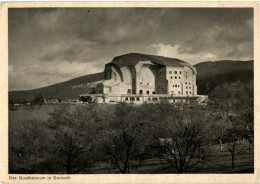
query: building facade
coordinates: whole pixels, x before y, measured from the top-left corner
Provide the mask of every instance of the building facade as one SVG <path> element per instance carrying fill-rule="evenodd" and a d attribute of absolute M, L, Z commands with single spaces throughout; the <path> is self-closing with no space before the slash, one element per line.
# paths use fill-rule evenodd
<path fill-rule="evenodd" d="M 160 101 L 164 98 L 172 101 L 190 98 L 196 98 L 197 96 L 196 73 L 197 75 L 196 69 L 188 63 L 177 59 L 151 55 L 133 53 L 128 54 L 116 57 L 110 62 L 105 65 L 104 76 L 104 80 L 96 85 L 96 94 L 90 97 L 96 99 L 96 102 L 123 102 L 121 101 L 139 103 L 153 101 Z M 88 95 L 86 94 L 80 96 L 85 97 Z"/>

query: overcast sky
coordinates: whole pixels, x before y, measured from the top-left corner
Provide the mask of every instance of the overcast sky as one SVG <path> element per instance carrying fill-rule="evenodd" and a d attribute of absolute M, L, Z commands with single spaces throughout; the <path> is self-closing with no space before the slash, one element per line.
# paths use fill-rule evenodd
<path fill-rule="evenodd" d="M 42 87 L 85 75 L 103 71 L 105 63 L 109 62 L 116 56 L 133 52 L 159 55 L 176 58 L 186 61 L 193 65 L 199 62 L 227 59 L 236 60 L 249 60 L 253 59 L 253 9 L 239 8 L 227 9 L 229 8 L 210 8 L 204 9 L 198 8 L 194 9 L 186 8 L 146 8 L 69 8 L 55 8 L 9 9 L 9 90 L 18 90 L 31 89 Z"/>

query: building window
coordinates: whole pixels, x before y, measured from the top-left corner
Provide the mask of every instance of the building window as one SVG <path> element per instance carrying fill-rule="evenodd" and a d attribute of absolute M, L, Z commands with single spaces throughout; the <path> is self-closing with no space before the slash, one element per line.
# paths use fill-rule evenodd
<path fill-rule="evenodd" d="M 189 83 L 190 85 L 190 82 Z"/>
<path fill-rule="evenodd" d="M 180 73 L 181 74 L 182 74 L 181 70 Z"/>
<path fill-rule="evenodd" d="M 146 94 L 149 94 L 149 91 L 147 90 Z"/>
<path fill-rule="evenodd" d="M 152 98 L 153 101 L 157 101 L 157 98 Z"/>
<path fill-rule="evenodd" d="M 186 88 L 187 89 L 188 89 L 187 85 Z"/>
<path fill-rule="evenodd" d="M 149 85 L 149 83 L 146 84 Z"/>
<path fill-rule="evenodd" d="M 186 94 L 188 94 L 188 91 L 186 91 Z"/>
<path fill-rule="evenodd" d="M 177 86 L 180 87 L 180 85 Z"/>
<path fill-rule="evenodd" d="M 169 71 L 169 74 L 172 74 L 172 71 Z"/>
<path fill-rule="evenodd" d="M 176 75 L 175 78 L 176 79 L 177 79 Z"/>
<path fill-rule="evenodd" d="M 130 101 L 134 101 L 135 98 L 134 97 L 130 97 Z"/>
<path fill-rule="evenodd" d="M 151 101 L 151 99 L 152 98 L 148 97 L 148 101 Z"/>
<path fill-rule="evenodd" d="M 153 91 L 153 94 L 155 94 L 155 91 Z"/>
<path fill-rule="evenodd" d="M 128 101 L 128 97 L 125 97 L 125 101 Z"/>
<path fill-rule="evenodd" d="M 190 93 L 191 95 L 191 92 Z"/>
<path fill-rule="evenodd" d="M 177 87 L 177 84 L 174 86 Z"/>
<path fill-rule="evenodd" d="M 140 89 L 139 94 L 143 94 L 143 91 L 141 90 Z"/>
<path fill-rule="evenodd" d="M 131 94 L 131 89 L 128 89 L 127 93 L 130 94 Z"/>
<path fill-rule="evenodd" d="M 138 102 L 140 100 L 138 96 L 136 99 Z"/>
<path fill-rule="evenodd" d="M 174 77 L 171 76 L 170 78 L 172 79 Z"/>
<path fill-rule="evenodd" d="M 177 71 L 175 71 L 175 74 L 177 74 Z"/>
<path fill-rule="evenodd" d="M 136 90 L 134 88 L 133 90 L 133 94 L 136 94 Z"/>
<path fill-rule="evenodd" d="M 181 77 L 178 78 L 181 79 Z"/>
<path fill-rule="evenodd" d="M 188 88 L 191 89 L 191 87 Z"/>
<path fill-rule="evenodd" d="M 179 92 L 178 90 L 178 94 L 181 94 L 180 90 Z"/>
<path fill-rule="evenodd" d="M 174 88 L 174 85 L 173 86 Z"/>
<path fill-rule="evenodd" d="M 187 84 L 187 82 L 184 83 Z"/>

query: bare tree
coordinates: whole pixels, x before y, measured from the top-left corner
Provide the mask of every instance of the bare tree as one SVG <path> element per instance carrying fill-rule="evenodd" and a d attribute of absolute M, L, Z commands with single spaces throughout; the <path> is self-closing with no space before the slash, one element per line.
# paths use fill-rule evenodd
<path fill-rule="evenodd" d="M 253 126 L 254 125 L 253 120 L 253 95 L 252 91 L 253 87 L 249 84 L 242 84 L 239 82 L 236 83 L 226 84 L 217 87 L 213 93 L 213 97 L 215 102 L 215 116 L 219 117 L 220 123 L 222 119 L 222 123 L 220 124 L 224 125 L 224 134 L 220 126 L 217 127 L 218 131 L 215 132 L 221 132 L 222 138 L 224 137 L 227 142 L 226 146 L 228 150 L 231 154 L 232 164 L 232 168 L 236 167 L 235 166 L 235 160 L 236 148 L 238 143 L 237 141 L 242 138 L 246 138 L 249 143 L 249 151 L 250 149 L 250 145 L 253 144 L 253 137 L 254 133 Z"/>
<path fill-rule="evenodd" d="M 199 164 L 201 164 L 207 159 L 210 154 L 210 150 L 209 145 L 210 141 L 208 136 L 208 132 L 206 128 L 206 121 L 205 116 L 202 111 L 194 109 L 189 109 L 184 103 L 179 105 L 171 106 L 171 109 L 167 104 L 168 108 L 167 113 L 163 119 L 167 122 L 162 125 L 165 127 L 161 128 L 164 132 L 159 134 L 160 136 L 157 135 L 159 151 L 160 149 L 163 154 L 163 158 L 168 163 L 180 173 L 184 173 L 189 169 L 193 168 Z M 160 137 L 164 135 L 166 137 Z"/>
<path fill-rule="evenodd" d="M 232 170 L 233 169 L 235 168 L 235 160 L 236 150 L 237 152 L 236 148 L 238 144 L 238 141 L 239 135 L 235 128 L 234 128 L 227 130 L 225 134 L 225 138 L 227 143 L 226 142 L 226 146 L 231 155 Z"/>
<path fill-rule="evenodd" d="M 51 122 L 55 124 L 50 126 L 56 128 L 56 134 L 54 138 L 52 146 L 54 155 L 58 161 L 65 169 L 67 174 L 84 173 L 90 172 L 90 168 L 93 162 L 93 155 L 96 154 L 92 152 L 94 146 L 95 134 L 95 126 L 93 126 L 94 121 L 91 117 L 91 109 L 88 109 L 85 107 L 78 106 L 74 109 L 69 109 L 61 107 L 64 111 L 57 109 L 56 113 L 52 113 Z"/>
<path fill-rule="evenodd" d="M 126 104 L 121 104 L 116 107 L 113 115 L 110 117 L 108 125 L 106 130 L 104 134 L 104 144 L 106 153 L 110 156 L 113 161 L 114 165 L 118 168 L 121 173 L 129 173 L 132 166 L 137 165 L 134 162 L 134 158 L 141 154 L 142 137 L 144 136 L 145 132 L 145 128 L 144 123 L 140 120 L 142 120 L 141 115 L 136 108 Z"/>
<path fill-rule="evenodd" d="M 34 173 L 36 172 L 37 168 L 36 167 L 38 159 L 40 155 L 43 151 L 45 147 L 45 132 L 42 128 L 42 126 L 43 122 L 36 119 L 32 119 L 25 122 L 22 122 L 20 129 L 19 136 L 21 140 L 20 151 L 19 156 L 25 160 L 25 169 L 26 169 L 28 173 L 31 169 L 31 165 L 32 167 Z"/>
<path fill-rule="evenodd" d="M 247 140 L 249 144 L 248 150 L 250 151 L 254 144 L 254 105 L 253 88 L 253 84 L 251 81 L 250 83 L 244 84 L 239 83 L 237 86 L 237 92 L 235 97 L 238 99 L 238 103 L 237 103 L 235 108 L 235 112 L 237 115 L 237 124 L 240 128 L 240 130 L 241 136 Z"/>

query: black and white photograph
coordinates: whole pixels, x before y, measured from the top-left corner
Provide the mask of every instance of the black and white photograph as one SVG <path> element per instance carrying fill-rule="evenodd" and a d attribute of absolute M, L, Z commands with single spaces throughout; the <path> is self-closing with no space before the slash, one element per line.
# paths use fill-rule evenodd
<path fill-rule="evenodd" d="M 121 174 L 131 175 L 136 174 L 254 174 L 255 170 L 254 107 L 255 103 L 254 88 L 254 68 L 255 64 L 254 55 L 254 7 L 33 7 L 8 7 L 8 158 L 8 174 L 28 176 L 47 174 L 56 175 L 58 180 L 75 175 L 115 174 L 115 178 Z"/>

